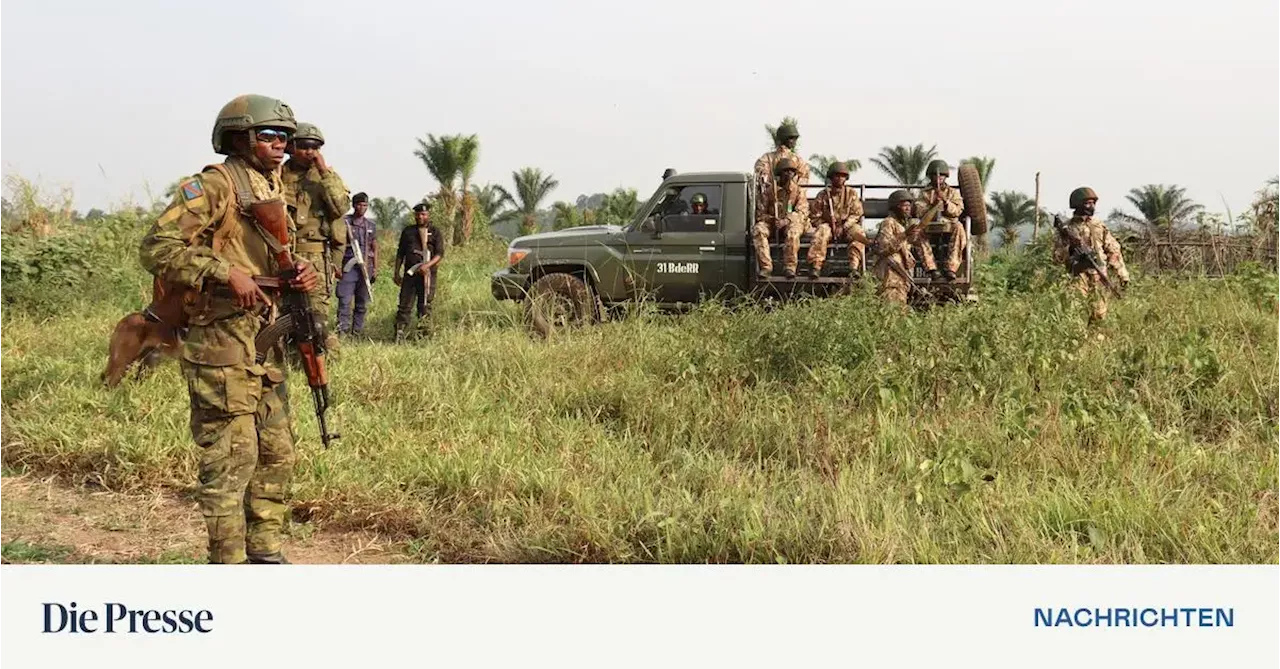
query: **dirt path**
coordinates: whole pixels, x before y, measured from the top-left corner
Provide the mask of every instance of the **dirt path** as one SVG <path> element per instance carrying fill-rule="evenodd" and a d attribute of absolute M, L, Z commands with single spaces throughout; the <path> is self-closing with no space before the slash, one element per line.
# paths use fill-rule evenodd
<path fill-rule="evenodd" d="M 206 558 L 205 531 L 196 504 L 171 494 L 133 495 L 74 488 L 26 476 L 0 476 L 0 535 L 4 563 L 203 563 Z M 313 525 L 294 525 L 286 540 L 285 553 L 291 562 L 301 564 L 385 564 L 407 562 L 403 545 L 391 544 L 371 533 L 314 531 Z"/>

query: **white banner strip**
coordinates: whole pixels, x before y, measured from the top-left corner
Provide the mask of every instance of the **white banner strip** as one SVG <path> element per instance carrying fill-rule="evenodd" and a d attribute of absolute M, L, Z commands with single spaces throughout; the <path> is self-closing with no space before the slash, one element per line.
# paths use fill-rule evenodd
<path fill-rule="evenodd" d="M 179 667 L 226 667 L 233 664 L 286 667 L 351 667 L 390 662 L 452 667 L 765 667 L 854 666 L 1111 667 L 1272 667 L 1280 665 L 1280 570 L 1274 566 L 383 566 L 7 566 L 0 567 L 2 649 L 5 666 Z"/>

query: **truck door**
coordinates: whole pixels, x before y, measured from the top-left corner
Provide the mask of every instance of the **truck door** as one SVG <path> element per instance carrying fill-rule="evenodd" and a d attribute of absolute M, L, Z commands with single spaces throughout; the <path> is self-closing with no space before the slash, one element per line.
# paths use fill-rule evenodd
<path fill-rule="evenodd" d="M 720 184 L 683 184 L 672 187 L 671 191 L 640 226 L 628 233 L 627 241 L 639 294 L 651 296 L 663 303 L 692 303 L 700 301 L 704 293 L 715 293 L 723 284 L 725 245 L 722 208 L 723 190 Z"/>

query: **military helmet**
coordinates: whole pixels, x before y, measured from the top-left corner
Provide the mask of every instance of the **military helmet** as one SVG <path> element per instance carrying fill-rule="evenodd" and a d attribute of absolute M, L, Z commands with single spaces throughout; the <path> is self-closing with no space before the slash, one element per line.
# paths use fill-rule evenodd
<path fill-rule="evenodd" d="M 243 131 L 259 127 L 279 127 L 294 131 L 298 128 L 292 109 L 281 100 L 260 95 L 250 94 L 239 96 L 227 103 L 218 113 L 212 132 L 212 145 L 215 152 L 224 155 L 230 155 L 229 147 L 224 144 L 225 132 Z"/>
<path fill-rule="evenodd" d="M 837 174 L 844 174 L 846 177 L 850 175 L 850 171 L 846 163 L 838 161 L 829 165 L 826 172 L 826 176 L 829 178 Z"/>
<path fill-rule="evenodd" d="M 788 170 L 798 171 L 798 168 L 793 160 L 788 157 L 784 157 L 777 162 L 774 167 L 774 175 L 780 175 L 783 171 Z"/>
<path fill-rule="evenodd" d="M 310 139 L 318 141 L 322 144 L 325 142 L 323 134 L 317 126 L 311 123 L 303 122 L 297 123 L 297 129 L 294 135 L 294 140 Z"/>
<path fill-rule="evenodd" d="M 796 126 L 789 124 L 785 124 L 778 127 L 775 132 L 775 139 L 777 143 L 785 142 L 787 139 L 798 138 L 800 135 Z"/>
<path fill-rule="evenodd" d="M 1092 188 L 1086 187 L 1079 187 L 1071 192 L 1069 199 L 1069 207 L 1074 210 L 1080 208 L 1086 199 L 1098 199 L 1097 193 Z"/>
<path fill-rule="evenodd" d="M 931 180 L 937 175 L 942 174 L 940 175 L 950 176 L 950 169 L 946 161 L 939 159 L 930 162 L 926 169 L 926 177 Z"/>
<path fill-rule="evenodd" d="M 706 195 L 700 192 L 694 194 L 691 199 L 691 204 L 706 204 L 707 200 Z"/>
<path fill-rule="evenodd" d="M 909 202 L 913 200 L 909 192 L 905 190 L 896 190 L 889 195 L 888 200 L 888 205 L 891 210 L 899 204 L 903 202 Z"/>

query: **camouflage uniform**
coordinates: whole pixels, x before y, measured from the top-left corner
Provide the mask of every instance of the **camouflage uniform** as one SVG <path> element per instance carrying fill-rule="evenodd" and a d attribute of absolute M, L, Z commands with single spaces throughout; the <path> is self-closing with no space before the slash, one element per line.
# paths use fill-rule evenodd
<path fill-rule="evenodd" d="M 948 256 L 944 259 L 944 268 L 954 273 L 958 271 L 965 257 L 965 250 L 967 246 L 967 235 L 963 225 L 959 223 L 958 218 L 964 211 L 964 204 L 959 190 L 948 185 L 944 185 L 941 191 L 932 187 L 925 188 L 914 204 L 915 215 L 922 218 L 928 210 L 941 199 L 943 204 L 934 222 L 927 226 L 928 232 L 951 233 L 951 239 Z M 923 257 L 923 264 L 928 271 L 938 269 L 930 246 L 925 240 L 919 244 Z"/>
<path fill-rule="evenodd" d="M 791 160 L 797 169 L 797 174 L 794 181 L 802 186 L 809 183 L 810 169 L 807 163 L 793 151 L 785 146 L 781 146 L 776 149 L 762 155 L 755 163 L 753 169 L 762 192 L 772 189 L 775 169 L 778 162 L 785 158 Z"/>
<path fill-rule="evenodd" d="M 1076 215 L 1066 223 L 1067 231 L 1094 250 L 1098 258 L 1105 259 L 1109 278 L 1122 284 L 1129 282 L 1129 276 L 1120 245 L 1102 221 L 1097 217 Z M 1072 287 L 1090 302 L 1090 321 L 1095 322 L 1104 319 L 1108 312 L 1107 293 L 1096 270 L 1091 268 L 1071 267 L 1069 263 L 1069 247 L 1061 236 L 1055 236 L 1053 255 L 1056 262 L 1067 264 L 1068 271 L 1073 273 Z"/>
<path fill-rule="evenodd" d="M 755 222 L 752 233 L 758 268 L 761 273 L 771 273 L 773 266 L 769 248 L 770 236 L 777 231 L 783 231 L 785 235 L 783 267 L 793 275 L 797 267 L 800 238 L 808 228 L 808 202 L 802 187 L 793 179 L 786 188 L 777 186 L 777 214 L 775 208 L 774 188 L 770 187 L 756 202 Z"/>
<path fill-rule="evenodd" d="M 905 191 L 898 191 L 891 198 L 890 213 L 881 223 L 873 243 L 873 253 L 877 260 L 873 270 L 879 282 L 879 292 L 888 302 L 906 305 L 910 287 L 906 279 L 890 268 L 890 262 L 897 260 L 909 275 L 915 267 L 915 260 L 911 251 L 914 240 L 919 231 L 919 227 L 899 218 L 899 213 L 893 209 L 894 196 L 900 193 L 904 200 L 910 200 Z"/>
<path fill-rule="evenodd" d="M 211 166 L 180 184 L 176 197 L 144 237 L 140 247 L 140 262 L 153 275 L 194 289 L 200 296 L 186 305 L 189 327 L 180 358 L 190 401 L 190 431 L 199 449 L 199 505 L 208 530 L 211 563 L 281 562 L 281 534 L 289 512 L 285 499 L 295 457 L 282 346 L 274 346 L 262 364 L 256 363 L 255 335 L 273 318 L 272 314 L 238 309 L 227 287 L 231 266 L 253 276 L 278 274 L 272 251 L 251 217 L 240 208 L 248 202 L 238 202 L 237 192 L 255 201 L 281 197 L 282 187 L 278 170 L 265 174 L 240 157 L 230 157 L 220 166 Z M 260 121 L 251 127 L 293 127 L 292 113 L 284 103 L 259 96 L 243 96 L 227 104 L 219 118 L 246 114 Z M 215 149 L 223 154 L 218 129 L 215 125 Z"/>
<path fill-rule="evenodd" d="M 845 186 L 840 193 L 835 193 L 830 185 L 818 194 L 810 209 L 810 223 L 815 229 L 807 258 L 809 264 L 815 273 L 819 271 L 825 259 L 828 245 L 832 239 L 849 242 L 848 255 L 851 272 L 860 270 L 867 240 L 862 224 L 864 216 L 863 206 L 855 188 Z"/>
<path fill-rule="evenodd" d="M 336 335 L 327 328 L 331 301 L 336 283 L 334 272 L 342 266 L 347 243 L 347 230 L 343 216 L 351 205 L 350 193 L 340 176 L 331 167 L 322 175 L 316 166 L 303 167 L 293 157 L 283 165 L 282 175 L 285 199 L 293 215 L 296 226 L 296 254 L 322 271 L 323 281 L 321 289 L 308 295 L 308 300 L 318 321 L 325 325 L 327 348 L 334 351 L 337 347 Z M 314 138 L 324 141 L 318 130 L 303 122 L 295 139 Z"/>

